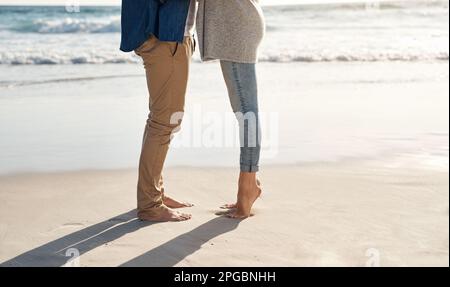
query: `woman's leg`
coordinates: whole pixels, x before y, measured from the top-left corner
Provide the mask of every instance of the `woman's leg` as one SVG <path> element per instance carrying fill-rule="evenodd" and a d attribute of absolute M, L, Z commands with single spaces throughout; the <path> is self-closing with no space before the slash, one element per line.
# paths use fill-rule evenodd
<path fill-rule="evenodd" d="M 227 207 L 236 208 L 232 215 L 233 217 L 240 218 L 249 217 L 253 204 L 260 195 L 261 191 L 259 184 L 256 178 L 256 174 L 259 170 L 259 163 L 261 147 L 260 142 L 261 134 L 259 121 L 258 94 L 255 64 L 239 63 L 227 61 L 221 61 L 221 65 L 223 74 L 227 87 L 231 104 L 234 112 L 239 123 L 241 151 L 240 156 L 240 170 L 239 187 L 237 203 Z"/>

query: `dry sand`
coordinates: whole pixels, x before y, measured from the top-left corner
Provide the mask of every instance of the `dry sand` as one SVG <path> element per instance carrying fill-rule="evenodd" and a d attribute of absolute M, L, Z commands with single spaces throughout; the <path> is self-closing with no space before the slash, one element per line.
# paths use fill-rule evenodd
<path fill-rule="evenodd" d="M 240 222 L 215 215 L 221 204 L 232 201 L 235 195 L 236 170 L 201 168 L 170 168 L 165 174 L 168 193 L 182 199 L 189 199 L 197 205 L 190 210 L 194 216 L 192 221 L 181 223 L 143 223 L 136 220 L 134 211 L 136 170 L 70 172 L 66 173 L 12 175 L 0 177 L 0 266 L 63 266 L 76 248 L 82 255 L 70 264 L 84 266 L 364 266 L 368 264 L 384 266 L 449 266 L 449 174 L 443 171 L 382 167 L 377 164 L 362 162 L 350 162 L 299 166 L 265 167 L 261 175 L 264 186 L 264 197 L 256 204 L 254 217 Z"/>

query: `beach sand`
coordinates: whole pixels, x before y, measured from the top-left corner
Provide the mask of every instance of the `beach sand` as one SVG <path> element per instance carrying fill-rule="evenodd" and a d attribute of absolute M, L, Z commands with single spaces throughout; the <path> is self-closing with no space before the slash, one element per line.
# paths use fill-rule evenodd
<path fill-rule="evenodd" d="M 165 173 L 167 193 L 184 200 L 191 200 L 196 206 L 189 210 L 194 215 L 191 221 L 180 223 L 142 223 L 135 218 L 135 198 L 136 170 L 96 171 L 7 175 L 0 177 L 0 266 L 63 266 L 78 251 L 81 256 L 70 263 L 76 266 L 435 266 L 449 266 L 449 181 L 448 172 L 427 169 L 389 168 L 370 161 L 347 161 L 332 163 L 265 167 L 261 175 L 264 191 L 263 198 L 256 203 L 253 217 L 241 222 L 215 215 L 221 204 L 231 202 L 235 195 L 236 170 L 224 168 L 169 168 Z"/>
<path fill-rule="evenodd" d="M 180 223 L 142 223 L 135 219 L 137 163 L 143 126 L 146 115 L 147 97 L 142 67 L 134 65 L 111 66 L 62 66 L 8 67 L 3 74 L 16 80 L 22 73 L 31 81 L 1 88 L 0 109 L 0 266 L 64 266 L 71 258 L 70 266 L 420 266 L 449 266 L 448 99 L 448 62 L 440 63 L 386 63 L 260 64 L 261 109 L 265 114 L 274 112 L 279 120 L 278 125 L 265 127 L 264 144 L 270 143 L 263 151 L 261 179 L 264 187 L 263 198 L 256 203 L 254 217 L 240 222 L 217 216 L 219 206 L 235 199 L 236 190 L 238 147 L 207 147 L 207 142 L 172 148 L 167 161 L 165 179 L 167 192 L 177 198 L 194 202 L 192 221 Z M 198 129 L 193 118 L 200 106 L 204 113 L 229 111 L 229 105 L 219 67 L 217 63 L 208 65 L 193 64 L 186 109 L 187 115 L 177 139 L 189 136 L 204 139 L 209 127 L 207 122 Z M 220 135 L 229 133 L 217 127 Z"/>
<path fill-rule="evenodd" d="M 0 266 L 449 266 L 449 113 L 448 1 L 420 1 L 405 5 L 405 1 L 375 9 L 353 5 L 266 7 L 267 31 L 257 68 L 262 141 L 261 172 L 264 194 L 254 208 L 255 216 L 241 222 L 217 216 L 219 206 L 235 199 L 239 156 L 236 127 L 219 63 L 200 64 L 198 51 L 192 62 L 182 129 L 173 142 L 166 162 L 165 179 L 167 192 L 177 198 L 194 202 L 192 221 L 180 223 L 142 223 L 135 218 L 137 167 L 145 122 L 148 116 L 148 94 L 144 68 L 137 56 L 120 52 L 120 7 L 93 7 L 69 16 L 61 7 L 1 7 L 0 28 Z"/>

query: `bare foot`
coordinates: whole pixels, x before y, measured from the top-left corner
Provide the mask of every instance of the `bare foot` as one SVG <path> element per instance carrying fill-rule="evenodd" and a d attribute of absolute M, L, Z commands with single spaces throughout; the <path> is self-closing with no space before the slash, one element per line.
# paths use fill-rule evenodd
<path fill-rule="evenodd" d="M 220 216 L 227 216 L 227 217 L 232 213 L 235 211 L 233 209 L 229 209 L 227 210 L 223 210 L 215 212 L 215 215 Z"/>
<path fill-rule="evenodd" d="M 163 199 L 163 203 L 168 207 L 174 209 L 182 208 L 193 207 L 194 205 L 190 203 L 178 201 L 170 197 L 164 195 Z"/>
<path fill-rule="evenodd" d="M 158 210 L 157 212 L 152 212 L 155 214 L 149 215 L 141 215 L 140 214 L 139 219 L 144 221 L 163 222 L 177 222 L 190 220 L 192 217 L 192 215 L 175 211 L 172 210 L 165 206 L 161 206 Z"/>
<path fill-rule="evenodd" d="M 220 207 L 222 209 L 233 209 L 237 208 L 237 203 L 232 203 L 230 204 L 226 204 Z"/>
<path fill-rule="evenodd" d="M 243 219 L 247 218 L 251 216 L 251 210 L 256 200 L 260 197 L 262 192 L 259 181 L 256 180 L 256 173 L 241 173 L 239 183 L 238 200 L 236 205 L 236 209 L 228 214 L 228 217 L 236 219 Z"/>
<path fill-rule="evenodd" d="M 225 209 L 227 210 L 232 209 L 236 209 L 237 207 L 237 203 L 228 203 L 230 204 L 225 204 L 220 207 L 221 209 Z M 261 189 L 261 184 L 259 180 L 257 178 L 256 183 L 259 189 Z"/>

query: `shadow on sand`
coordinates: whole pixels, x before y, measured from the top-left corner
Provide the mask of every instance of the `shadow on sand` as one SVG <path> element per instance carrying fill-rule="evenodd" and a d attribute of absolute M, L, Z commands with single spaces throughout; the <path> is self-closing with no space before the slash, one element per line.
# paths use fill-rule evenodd
<path fill-rule="evenodd" d="M 217 217 L 188 232 L 181 235 L 125 263 L 120 266 L 125 267 L 135 267 L 139 266 L 154 267 L 170 267 L 174 266 L 190 255 L 201 249 L 201 246 L 214 238 L 238 228 L 240 221 L 223 217 Z"/>
<path fill-rule="evenodd" d="M 80 256 L 98 247 L 113 241 L 129 233 L 135 232 L 142 228 L 150 226 L 157 223 L 143 222 L 137 219 L 136 214 L 136 209 L 75 232 L 45 244 L 15 257 L 0 264 L 0 267 L 17 267 L 21 266 L 32 267 L 57 267 L 65 265 L 71 257 L 70 251 L 73 247 L 78 251 Z M 174 266 L 188 256 L 200 249 L 203 244 L 220 235 L 236 229 L 240 221 L 219 217 L 209 221 L 193 230 L 177 237 L 121 265 L 122 266 Z"/>

